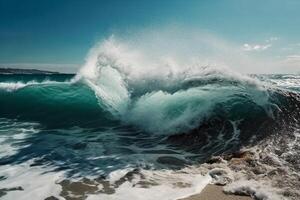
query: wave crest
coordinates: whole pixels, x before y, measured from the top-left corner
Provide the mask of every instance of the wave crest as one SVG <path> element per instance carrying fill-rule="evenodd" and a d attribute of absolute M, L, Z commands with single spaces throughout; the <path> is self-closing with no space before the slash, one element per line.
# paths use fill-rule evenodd
<path fill-rule="evenodd" d="M 48 81 L 36 82 L 38 81 L 21 82 L 22 81 L 14 82 L 0 82 L 0 89 L 7 90 L 5 91 L 12 92 L 29 86 L 44 85 L 49 85 L 66 83 L 67 82 L 61 82 L 46 80 Z"/>
<path fill-rule="evenodd" d="M 178 61 L 174 58 L 162 55 L 159 57 L 148 56 L 141 48 L 132 49 L 130 45 L 125 42 L 118 41 L 114 38 L 110 38 L 91 50 L 89 55 L 85 64 L 79 72 L 76 79 L 81 79 L 93 89 L 101 105 L 112 113 L 117 118 L 127 124 L 135 125 L 149 132 L 158 133 L 173 133 L 185 131 L 195 128 L 201 120 L 213 114 L 215 108 L 220 105 L 231 107 L 238 103 L 251 102 L 258 106 L 266 107 L 267 111 L 269 106 L 268 97 L 268 93 L 260 83 L 256 80 L 234 72 L 225 67 L 219 67 L 203 66 L 200 62 Z"/>

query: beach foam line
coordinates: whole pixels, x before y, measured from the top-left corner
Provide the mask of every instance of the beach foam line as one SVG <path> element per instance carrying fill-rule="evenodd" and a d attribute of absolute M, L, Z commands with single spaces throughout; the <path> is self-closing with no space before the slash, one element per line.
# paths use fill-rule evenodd
<path fill-rule="evenodd" d="M 209 184 L 201 191 L 201 193 L 191 196 L 187 198 L 181 199 L 179 200 L 252 200 L 252 198 L 248 196 L 244 196 L 236 195 L 225 194 L 223 191 L 223 187 L 221 186 L 220 186 Z"/>
<path fill-rule="evenodd" d="M 55 196 L 60 200 L 64 200 L 59 195 L 61 191 L 61 185 L 56 184 L 59 180 L 63 178 L 63 172 L 53 172 L 53 168 L 42 166 L 36 166 L 32 167 L 33 160 L 30 161 L 17 165 L 6 165 L 0 166 L 0 177 L 4 177 L 4 180 L 0 181 L 1 186 L 0 190 L 2 193 L 0 196 L 2 200 L 11 200 L 15 199 L 22 200 L 29 200 L 27 199 L 36 200 L 41 200 L 45 199 L 50 196 Z"/>
<path fill-rule="evenodd" d="M 200 193 L 205 186 L 211 182 L 211 178 L 208 174 L 206 175 L 202 175 L 198 173 L 193 173 L 193 171 L 189 169 L 186 169 L 181 171 L 167 170 L 142 170 L 141 173 L 136 175 L 133 180 L 125 182 L 115 189 L 115 194 L 97 194 L 88 196 L 87 200 L 105 199 L 108 200 L 133 199 L 138 200 L 155 200 L 159 199 L 168 200 L 174 200 L 187 197 L 195 194 Z M 113 184 L 127 171 L 122 171 L 113 172 L 110 176 L 111 183 Z"/>

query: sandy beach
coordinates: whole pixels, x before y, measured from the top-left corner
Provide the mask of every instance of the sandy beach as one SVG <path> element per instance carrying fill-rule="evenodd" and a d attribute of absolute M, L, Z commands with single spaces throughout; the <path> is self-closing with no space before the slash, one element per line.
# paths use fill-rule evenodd
<path fill-rule="evenodd" d="M 207 185 L 200 194 L 198 194 L 191 196 L 187 198 L 181 199 L 179 200 L 250 200 L 253 199 L 247 196 L 229 195 L 225 194 L 222 189 L 222 186 L 211 185 Z"/>

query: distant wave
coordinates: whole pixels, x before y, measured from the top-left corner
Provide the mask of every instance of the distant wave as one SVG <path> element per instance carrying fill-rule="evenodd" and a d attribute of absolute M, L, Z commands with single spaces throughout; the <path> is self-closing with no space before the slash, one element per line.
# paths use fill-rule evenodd
<path fill-rule="evenodd" d="M 25 87 L 32 86 L 41 85 L 39 86 L 47 85 L 64 84 L 65 84 L 69 82 L 60 82 L 47 80 L 45 81 L 39 82 L 35 81 L 23 82 L 19 81 L 15 82 L 0 82 L 0 89 L 8 91 L 15 91 L 21 89 Z"/>

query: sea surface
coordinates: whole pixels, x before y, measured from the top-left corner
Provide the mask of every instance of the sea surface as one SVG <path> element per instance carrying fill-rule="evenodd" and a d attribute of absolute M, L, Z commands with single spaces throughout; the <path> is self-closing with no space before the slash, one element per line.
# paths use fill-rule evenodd
<path fill-rule="evenodd" d="M 212 173 L 215 169 L 226 168 L 226 163 L 219 166 L 209 167 L 207 161 L 213 156 L 228 155 L 246 148 L 256 152 L 263 152 L 270 157 L 268 162 L 263 162 L 261 157 L 256 159 L 257 163 L 265 163 L 266 169 L 279 169 L 286 170 L 284 178 L 292 184 L 282 187 L 270 179 L 261 181 L 262 174 L 266 172 L 242 176 L 235 176 L 242 169 L 231 171 L 231 192 L 236 191 L 235 180 L 242 184 L 259 199 L 299 199 L 299 181 L 300 165 L 299 161 L 300 145 L 300 74 L 241 75 L 228 70 L 209 67 L 192 67 L 176 73 L 162 71 L 154 73 L 135 73 L 109 57 L 100 54 L 76 74 L 0 74 L 0 199 L 159 199 L 178 199 L 200 192 L 204 186 L 223 174 L 219 171 Z M 256 187 L 259 183 L 269 182 L 268 188 Z M 265 177 L 271 176 L 269 170 Z"/>

